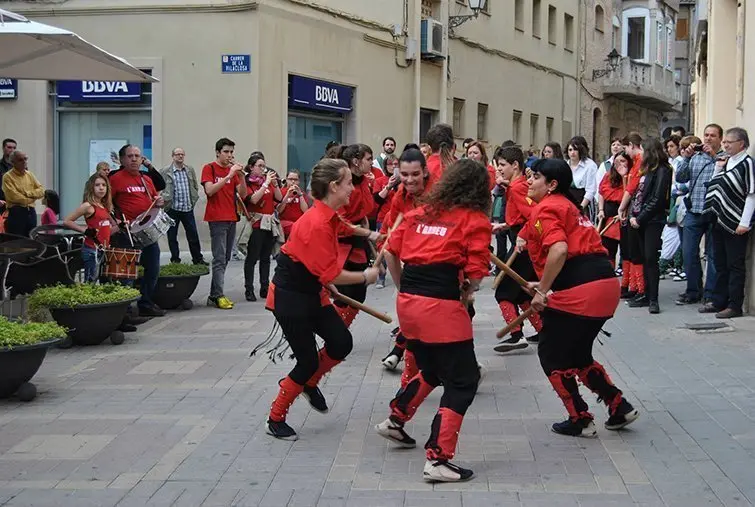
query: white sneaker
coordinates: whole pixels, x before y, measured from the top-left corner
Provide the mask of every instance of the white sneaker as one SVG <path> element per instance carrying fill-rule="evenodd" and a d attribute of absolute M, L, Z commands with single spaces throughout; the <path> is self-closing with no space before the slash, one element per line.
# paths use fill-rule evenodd
<path fill-rule="evenodd" d="M 385 368 L 391 370 L 395 370 L 400 362 L 400 358 L 394 354 L 390 354 L 382 360 L 382 363 Z"/>
<path fill-rule="evenodd" d="M 460 482 L 470 480 L 474 475 L 474 471 L 462 468 L 447 461 L 437 460 L 428 460 L 424 466 L 423 475 L 424 480 L 431 482 Z"/>
<path fill-rule="evenodd" d="M 377 281 L 376 285 L 375 283 L 375 288 L 377 289 L 381 289 L 385 288 L 385 282 L 383 281 Z"/>
<path fill-rule="evenodd" d="M 381 436 L 397 444 L 403 448 L 412 448 L 416 447 L 416 440 L 414 439 L 406 433 L 401 425 L 400 425 L 389 418 L 375 426 L 376 432 Z"/>

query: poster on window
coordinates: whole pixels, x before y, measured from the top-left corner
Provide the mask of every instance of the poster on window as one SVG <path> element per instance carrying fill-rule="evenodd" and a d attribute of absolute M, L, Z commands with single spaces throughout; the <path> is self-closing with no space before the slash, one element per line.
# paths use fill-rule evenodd
<path fill-rule="evenodd" d="M 95 174 L 97 164 L 100 162 L 108 162 L 112 170 L 117 169 L 120 165 L 118 153 L 121 147 L 129 142 L 125 139 L 91 139 L 89 149 L 89 175 Z"/>

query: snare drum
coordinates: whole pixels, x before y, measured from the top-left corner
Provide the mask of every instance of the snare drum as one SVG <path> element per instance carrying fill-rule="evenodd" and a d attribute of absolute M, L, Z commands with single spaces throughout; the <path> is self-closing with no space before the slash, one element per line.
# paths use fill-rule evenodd
<path fill-rule="evenodd" d="M 170 228 L 175 225 L 175 221 L 163 210 L 153 208 L 148 214 L 138 216 L 131 225 L 131 231 L 134 241 L 143 247 L 151 245 L 157 242 L 161 236 L 165 235 Z"/>
<path fill-rule="evenodd" d="M 129 279 L 134 280 L 138 278 L 138 268 L 141 252 L 140 250 L 124 249 L 110 248 L 104 250 L 105 261 L 104 268 L 104 276 L 116 279 Z"/>

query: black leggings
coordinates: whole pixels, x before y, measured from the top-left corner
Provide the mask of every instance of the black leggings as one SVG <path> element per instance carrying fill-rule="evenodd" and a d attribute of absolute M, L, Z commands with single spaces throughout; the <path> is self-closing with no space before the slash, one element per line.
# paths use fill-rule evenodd
<path fill-rule="evenodd" d="M 539 334 L 538 353 L 542 368 L 547 376 L 556 371 L 584 368 L 592 364 L 594 360 L 592 354 L 593 343 L 607 319 L 591 319 L 572 314 L 563 313 L 546 308 L 541 314 L 543 326 Z"/>
<path fill-rule="evenodd" d="M 652 222 L 643 226 L 638 229 L 640 237 L 642 241 L 644 263 L 643 273 L 645 281 L 645 293 L 650 301 L 658 301 L 659 283 L 660 272 L 659 267 L 659 263 L 660 251 L 662 243 L 662 232 L 665 224 L 658 222 Z"/>
<path fill-rule="evenodd" d="M 620 242 L 617 240 L 603 236 L 601 239 L 603 247 L 608 250 L 608 256 L 611 263 L 614 264 L 616 261 L 616 257 L 619 247 Z"/>
<path fill-rule="evenodd" d="M 275 245 L 275 238 L 271 231 L 263 230 L 260 227 L 253 230 L 248 242 L 247 253 L 244 265 L 245 287 L 247 291 L 253 291 L 254 275 L 255 266 L 259 261 L 260 286 L 264 288 L 268 287 L 272 252 Z"/>
<path fill-rule="evenodd" d="M 321 337 L 325 343 L 325 349 L 329 357 L 340 362 L 351 352 L 353 345 L 353 337 L 332 305 L 315 308 L 309 307 L 309 311 L 304 309 L 310 305 L 302 304 L 297 308 L 295 298 L 281 297 L 282 291 L 276 288 L 275 316 L 296 359 L 296 364 L 288 375 L 296 384 L 304 385 L 317 372 L 319 364 L 318 350 L 315 334 Z"/>

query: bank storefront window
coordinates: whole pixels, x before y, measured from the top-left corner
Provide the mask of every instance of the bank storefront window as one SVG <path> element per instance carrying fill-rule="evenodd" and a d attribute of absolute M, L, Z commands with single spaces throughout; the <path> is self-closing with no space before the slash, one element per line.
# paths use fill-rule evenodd
<path fill-rule="evenodd" d="M 61 215 L 67 215 L 81 203 L 85 181 L 94 173 L 98 162 L 109 162 L 112 171 L 119 167 L 117 153 L 121 146 L 128 143 L 138 145 L 148 159 L 152 159 L 152 83 L 136 83 L 93 81 L 60 81 L 55 83 L 54 90 L 57 121 L 56 140 L 57 173 L 56 179 L 61 199 Z"/>
<path fill-rule="evenodd" d="M 289 107 L 288 115 L 287 156 L 287 170 L 296 169 L 300 171 L 303 185 L 308 186 L 312 168 L 324 154 L 327 144 L 331 142 L 342 143 L 344 138 L 344 124 L 352 110 L 354 87 L 290 74 L 288 99 Z"/>

